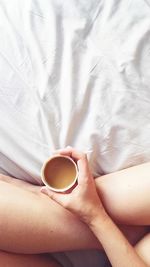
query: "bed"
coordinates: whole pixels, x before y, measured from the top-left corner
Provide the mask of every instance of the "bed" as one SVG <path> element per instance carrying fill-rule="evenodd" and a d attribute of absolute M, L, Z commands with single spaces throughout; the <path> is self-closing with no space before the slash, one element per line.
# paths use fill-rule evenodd
<path fill-rule="evenodd" d="M 43 162 L 56 149 L 71 145 L 87 153 L 92 171 L 95 177 L 145 162 L 150 160 L 150 28 L 150 0 L 111 0 L 107 1 L 97 0 L 41 0 L 0 0 L 0 172 L 14 177 L 38 184 L 42 184 L 40 176 L 40 170 Z M 74 267 L 98 267 L 100 258 L 103 266 L 105 261 L 97 251 L 93 251 L 89 259 L 89 253 L 81 252 L 68 253 L 67 257 Z"/>

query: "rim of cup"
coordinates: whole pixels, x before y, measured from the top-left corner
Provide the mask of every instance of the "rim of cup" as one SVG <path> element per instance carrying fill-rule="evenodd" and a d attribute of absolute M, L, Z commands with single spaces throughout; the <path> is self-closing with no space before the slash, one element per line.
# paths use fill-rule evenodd
<path fill-rule="evenodd" d="M 78 169 L 77 165 L 73 159 L 71 157 L 63 155 L 54 155 L 56 156 L 52 156 L 47 159 L 43 164 L 42 168 L 41 169 L 41 177 L 42 181 L 44 184 L 45 185 L 51 190 L 57 192 L 64 192 L 72 188 L 75 184 L 77 180 L 78 176 Z M 56 158 L 65 158 L 71 161 L 73 164 L 75 168 L 76 172 L 76 174 L 74 178 L 73 182 L 66 187 L 60 189 L 50 186 L 46 180 L 44 173 L 46 166 L 51 160 L 55 159 Z"/>

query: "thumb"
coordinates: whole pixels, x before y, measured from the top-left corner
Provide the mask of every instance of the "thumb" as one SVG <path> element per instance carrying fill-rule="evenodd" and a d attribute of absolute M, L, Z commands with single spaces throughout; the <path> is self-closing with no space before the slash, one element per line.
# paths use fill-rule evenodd
<path fill-rule="evenodd" d="M 64 194 L 54 192 L 45 186 L 43 187 L 42 187 L 40 191 L 50 197 L 50 198 L 58 203 L 63 206 L 67 206 L 65 205 L 66 203 L 66 195 Z"/>

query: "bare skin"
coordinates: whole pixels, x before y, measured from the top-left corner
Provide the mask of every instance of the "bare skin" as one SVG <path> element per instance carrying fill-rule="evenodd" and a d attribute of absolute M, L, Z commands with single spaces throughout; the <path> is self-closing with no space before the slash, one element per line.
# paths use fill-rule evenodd
<path fill-rule="evenodd" d="M 0 244 L 0 249 L 10 252 L 20 253 L 28 253 L 33 254 L 57 251 L 73 250 L 95 248 L 100 248 L 100 245 L 89 228 L 74 215 L 56 203 L 40 192 L 40 187 L 9 177 L 1 175 L 0 180 L 0 215 L 1 213 L 0 230 L 1 237 Z M 126 223 L 130 224 L 149 225 L 147 218 L 144 222 L 141 215 L 137 213 L 133 214 L 136 207 L 138 209 L 141 198 L 138 199 L 139 190 L 145 192 L 144 197 L 149 187 L 147 174 L 150 170 L 150 163 L 140 165 L 141 171 L 139 172 L 135 167 L 113 174 L 106 175 L 95 180 L 96 182 L 97 189 L 102 198 L 103 203 L 107 211 L 118 223 L 122 225 Z M 143 227 L 122 226 L 120 227 L 129 238 L 128 238 L 132 244 L 137 243 L 148 230 Z M 145 209 L 147 206 L 147 200 L 142 198 L 141 212 L 147 215 L 147 208 Z M 132 194 L 129 194 L 128 181 L 130 181 L 130 188 L 133 188 Z M 139 188 L 134 188 L 137 178 L 139 182 Z M 131 201 L 130 210 L 128 210 L 129 205 L 127 201 Z M 137 215 L 137 220 L 133 221 L 134 215 Z M 20 231 L 23 227 L 27 231 Z M 7 223 L 7 232 L 5 231 L 6 227 Z M 121 205 L 123 205 L 123 210 L 122 210 Z M 123 203 L 118 205 L 121 201 Z M 133 176 L 133 170 L 135 174 Z M 79 233 L 78 237 L 76 233 Z"/>
<path fill-rule="evenodd" d="M 0 245 L 0 249 L 17 253 L 40 253 L 47 252 L 84 249 L 95 248 L 101 248 L 97 240 L 87 226 L 83 223 L 75 216 L 53 201 L 49 200 L 50 199 L 39 191 L 41 187 L 30 184 L 20 180 L 15 179 L 5 176 L 1 176 L 0 187 L 0 213 L 2 214 L 0 224 L 0 232 L 1 236 Z M 134 244 L 141 239 L 141 237 L 148 231 L 144 227 L 134 226 L 120 226 L 121 230 L 127 235 L 131 243 Z M 7 222 L 7 232 L 4 230 Z M 26 231 L 20 231 L 20 229 L 26 229 Z M 61 241 L 58 242 L 59 236 Z M 12 242 L 8 242 L 8 240 L 12 240 Z M 57 223 L 61 221 L 61 224 Z M 75 234 L 79 232 L 79 235 Z M 50 215 L 53 214 L 53 217 Z"/>
<path fill-rule="evenodd" d="M 50 255 L 22 255 L 24 254 L 20 255 L 11 253 L 9 253 L 1 251 L 0 254 L 0 260 L 1 266 L 8 267 L 34 267 L 32 266 L 41 267 L 61 267 L 61 265 L 54 260 Z"/>
<path fill-rule="evenodd" d="M 77 163 L 79 171 L 78 180 L 78 185 L 68 194 L 63 194 L 57 193 L 52 191 L 46 187 L 42 187 L 42 192 L 48 195 L 52 199 L 73 213 L 77 215 L 79 219 L 85 223 L 91 230 L 97 238 L 102 245 L 111 263 L 112 267 L 146 267 L 150 266 L 149 255 L 145 249 L 146 245 L 150 248 L 149 237 L 150 239 L 149 233 L 141 242 L 143 245 L 143 252 L 139 243 L 136 248 L 132 247 L 131 245 L 111 218 L 106 211 L 98 194 L 96 188 L 91 172 L 90 172 L 86 155 L 72 148 L 67 148 L 69 149 L 59 151 L 61 155 L 71 156 Z M 150 218 L 150 213 L 144 215 L 144 221 L 149 224 Z M 150 198 L 145 197 L 146 201 Z M 139 255 L 142 254 L 142 257 Z"/>
<path fill-rule="evenodd" d="M 78 222 L 78 218 L 53 201 L 49 201 L 48 197 L 40 192 L 40 188 L 38 187 L 39 192 L 33 191 L 29 191 L 24 188 L 22 188 L 4 181 L 0 181 L 0 218 L 1 216 L 0 225 L 0 250 L 17 253 L 33 254 L 57 251 L 79 249 L 90 248 L 91 246 L 98 247 L 98 243 L 95 238 L 86 226 L 82 222 Z M 75 234 L 79 232 L 79 236 Z M 33 190 L 34 186 L 30 188 Z"/>
<path fill-rule="evenodd" d="M 149 267 L 150 265 L 150 252 L 149 254 L 150 250 L 150 233 L 146 235 L 145 236 L 145 237 L 138 242 L 135 247 L 136 251 L 140 256 L 147 264 Z"/>
<path fill-rule="evenodd" d="M 149 178 L 150 163 L 145 163 L 140 165 L 130 168 L 119 171 L 116 173 L 112 173 L 101 177 L 96 180 L 96 184 L 98 192 L 107 211 L 114 220 L 122 224 L 139 225 L 150 225 L 150 177 Z"/>

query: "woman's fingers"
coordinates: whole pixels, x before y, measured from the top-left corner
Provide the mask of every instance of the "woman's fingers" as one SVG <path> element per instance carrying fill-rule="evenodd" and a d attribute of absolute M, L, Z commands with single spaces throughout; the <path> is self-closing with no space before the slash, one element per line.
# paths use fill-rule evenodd
<path fill-rule="evenodd" d="M 78 179 L 78 184 L 82 184 L 87 183 L 90 179 L 91 181 L 91 174 L 89 168 L 87 156 L 85 153 L 78 151 L 75 149 L 71 147 L 69 147 L 62 153 L 69 153 L 65 155 L 70 155 L 72 158 L 76 160 L 79 172 Z"/>
<path fill-rule="evenodd" d="M 82 184 L 87 184 L 90 180 L 91 182 L 92 177 L 89 169 L 88 162 L 86 155 L 80 159 L 77 163 L 79 171 L 78 179 L 78 183 L 80 186 L 80 184 L 84 185 Z"/>
<path fill-rule="evenodd" d="M 73 148 L 69 146 L 68 147 L 56 151 L 56 154 L 58 154 L 71 157 L 72 158 L 77 162 L 78 170 L 79 170 L 78 183 L 79 184 L 87 183 L 91 177 L 90 171 L 89 169 L 87 156 L 86 154 Z"/>
<path fill-rule="evenodd" d="M 54 192 L 46 187 L 47 186 L 43 186 L 40 191 L 48 196 L 53 200 L 57 202 L 59 204 L 64 206 L 65 207 L 67 203 L 67 198 L 69 197 L 66 197 L 67 195 L 59 193 Z"/>
<path fill-rule="evenodd" d="M 60 149 L 55 151 L 54 154 L 59 154 L 69 156 L 73 158 L 73 159 L 77 161 L 82 158 L 85 154 L 79 151 L 78 151 L 75 149 L 69 146 L 63 149 Z"/>

